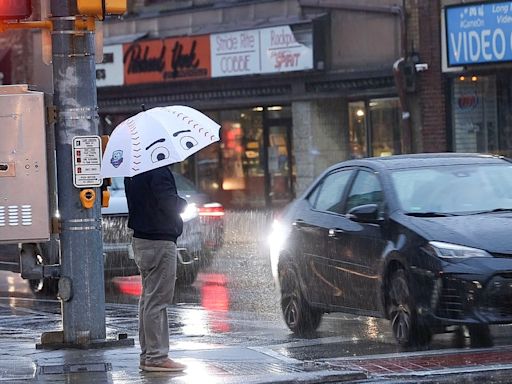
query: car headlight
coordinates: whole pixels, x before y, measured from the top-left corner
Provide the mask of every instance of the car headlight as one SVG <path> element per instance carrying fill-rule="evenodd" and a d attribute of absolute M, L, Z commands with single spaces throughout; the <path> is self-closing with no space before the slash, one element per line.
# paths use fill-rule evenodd
<path fill-rule="evenodd" d="M 277 252 L 281 251 L 284 245 L 285 240 L 287 231 L 285 227 L 278 221 L 274 220 L 272 224 L 272 229 L 267 239 L 269 247 Z"/>
<path fill-rule="evenodd" d="M 484 250 L 454 244 L 435 241 L 430 241 L 429 244 L 431 248 L 438 257 L 445 259 L 459 259 L 481 257 L 492 257 L 489 253 Z"/>
<path fill-rule="evenodd" d="M 273 276 L 277 283 L 279 257 L 282 250 L 285 245 L 285 240 L 289 231 L 278 220 L 274 220 L 272 224 L 272 229 L 267 239 L 269 250 L 271 268 Z"/>
<path fill-rule="evenodd" d="M 190 220 L 198 216 L 199 215 L 199 211 L 195 203 L 191 203 L 187 205 L 185 209 L 181 214 L 182 220 L 185 222 Z"/>

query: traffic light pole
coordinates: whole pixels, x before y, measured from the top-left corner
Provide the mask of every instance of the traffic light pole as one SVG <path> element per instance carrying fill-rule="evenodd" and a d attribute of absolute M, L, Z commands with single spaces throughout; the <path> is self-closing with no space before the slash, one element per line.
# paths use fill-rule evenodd
<path fill-rule="evenodd" d="M 87 344 L 106 339 L 105 316 L 105 302 L 103 256 L 101 225 L 101 193 L 95 187 L 96 197 L 94 207 L 85 209 L 80 202 L 80 190 L 73 185 L 72 139 L 77 136 L 98 135 L 98 119 L 95 77 L 95 40 L 94 31 L 84 30 L 77 30 L 75 19 L 76 11 L 76 0 L 51 0 L 52 30 L 52 50 L 54 89 L 54 103 L 57 113 L 55 129 L 58 190 L 58 204 L 61 227 L 60 239 L 61 251 L 61 277 L 59 283 L 59 294 L 62 304 L 63 330 L 63 344 Z"/>

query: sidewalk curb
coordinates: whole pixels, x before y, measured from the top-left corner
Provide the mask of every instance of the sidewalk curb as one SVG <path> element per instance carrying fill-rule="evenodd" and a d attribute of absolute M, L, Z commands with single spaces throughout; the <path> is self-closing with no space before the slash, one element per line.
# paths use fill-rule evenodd
<path fill-rule="evenodd" d="M 275 375 L 266 377 L 264 376 L 260 376 L 254 380 L 245 381 L 246 384 L 299 384 L 297 383 L 310 384 L 334 383 L 368 379 L 367 374 L 362 371 L 343 371 L 323 370 L 321 371 L 296 373 L 283 375 L 280 377 L 276 377 Z"/>

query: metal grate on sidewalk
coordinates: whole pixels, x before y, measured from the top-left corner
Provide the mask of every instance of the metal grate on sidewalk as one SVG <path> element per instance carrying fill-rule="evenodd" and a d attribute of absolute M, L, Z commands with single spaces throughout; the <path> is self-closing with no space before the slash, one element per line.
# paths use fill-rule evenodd
<path fill-rule="evenodd" d="M 299 373 L 304 371 L 301 365 L 295 365 L 259 362 L 208 362 L 208 365 L 222 371 L 227 375 L 231 375 L 235 376 L 246 375 L 274 374 L 285 373 Z"/>

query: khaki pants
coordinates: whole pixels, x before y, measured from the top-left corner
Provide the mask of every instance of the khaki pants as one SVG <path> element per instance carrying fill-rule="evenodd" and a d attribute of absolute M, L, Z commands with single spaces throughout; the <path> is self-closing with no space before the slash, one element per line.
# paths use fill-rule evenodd
<path fill-rule="evenodd" d="M 176 276 L 177 251 L 175 243 L 171 241 L 155 240 L 149 240 L 137 238 L 133 238 L 132 242 L 135 260 L 140 272 L 142 280 L 142 292 L 139 303 L 139 341 L 141 349 L 140 358 L 152 362 L 157 362 L 168 357 L 169 347 L 169 337 L 167 307 L 172 303 Z"/>

